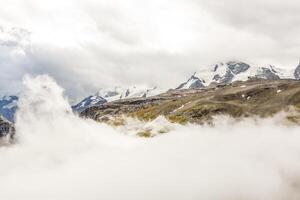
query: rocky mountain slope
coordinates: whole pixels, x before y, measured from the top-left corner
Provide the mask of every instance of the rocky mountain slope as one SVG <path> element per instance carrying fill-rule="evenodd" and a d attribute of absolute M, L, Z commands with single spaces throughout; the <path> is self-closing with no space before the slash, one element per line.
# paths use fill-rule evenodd
<path fill-rule="evenodd" d="M 300 80 L 300 62 L 299 64 L 295 70 L 294 74 L 295 78 L 295 79 Z"/>
<path fill-rule="evenodd" d="M 179 85 L 175 90 L 196 89 L 202 89 L 214 85 L 226 85 L 232 83 L 236 81 L 246 81 L 250 79 L 264 79 L 268 80 L 289 79 L 300 79 L 300 65 L 294 70 L 288 70 L 276 68 L 275 66 L 271 65 L 261 67 L 254 65 L 250 65 L 244 62 L 236 61 L 227 61 L 229 62 L 220 63 L 210 66 L 200 71 L 195 73 L 185 82 Z M 87 108 L 105 103 L 104 98 L 107 102 L 111 102 L 116 100 L 132 98 L 143 97 L 148 97 L 156 95 L 163 92 L 163 90 L 159 90 L 156 88 L 146 89 L 148 88 L 139 88 L 134 87 L 130 88 L 116 88 L 112 90 L 101 90 L 96 94 L 85 99 L 81 102 L 72 108 L 77 112 L 81 112 Z M 99 99 L 99 101 L 91 101 L 90 98 Z"/>
<path fill-rule="evenodd" d="M 235 81 L 244 81 L 255 78 L 262 79 L 274 80 L 283 79 L 295 79 L 300 78 L 300 66 L 295 70 L 288 70 L 277 68 L 271 65 L 260 67 L 262 66 L 250 65 L 244 62 L 236 61 L 230 61 L 228 62 L 220 63 L 207 67 L 203 70 L 201 70 L 192 75 L 190 79 L 184 83 L 180 85 L 177 89 L 193 89 L 206 87 L 212 84 L 229 84 Z"/>
<path fill-rule="evenodd" d="M 185 123 L 213 123 L 213 117 L 220 114 L 230 116 L 236 118 L 251 117 L 249 116 L 267 117 L 271 116 L 282 111 L 288 111 L 287 121 L 300 123 L 300 81 L 292 80 L 262 80 L 249 80 L 245 82 L 238 81 L 228 85 L 223 85 L 197 90 L 171 90 L 165 93 L 153 97 L 145 98 L 139 98 L 120 100 L 107 103 L 100 106 L 90 107 L 81 113 L 82 117 L 90 118 L 102 122 L 113 122 L 117 119 L 121 119 L 125 116 L 133 117 L 142 120 L 152 120 L 162 115 L 172 122 Z"/>
<path fill-rule="evenodd" d="M 95 94 L 87 97 L 77 104 L 72 106 L 72 108 L 74 111 L 79 113 L 88 108 L 94 106 L 100 105 L 109 102 L 122 99 L 134 98 L 141 97 L 148 97 L 156 95 L 165 91 L 156 87 L 152 88 L 140 87 L 133 86 L 128 88 L 122 87 L 116 87 L 113 89 L 101 89 Z M 15 113 L 17 109 L 17 105 L 19 98 L 16 96 L 5 96 L 0 99 L 0 116 L 2 116 L 6 119 L 11 122 L 15 122 Z"/>
<path fill-rule="evenodd" d="M 97 95 L 93 95 L 95 96 L 90 96 L 86 98 L 79 103 L 73 106 L 72 107 L 72 108 L 74 111 L 79 113 L 88 108 L 92 106 L 102 105 L 103 104 L 107 102 L 107 100 L 103 98 L 104 97 Z"/>
<path fill-rule="evenodd" d="M 18 96 L 4 96 L 4 97 L 0 99 L 0 115 L 11 122 L 14 122 L 15 118 L 15 113 L 17 109 Z"/>
<path fill-rule="evenodd" d="M 140 87 L 133 86 L 128 88 L 116 87 L 113 89 L 102 89 L 98 91 L 95 95 L 90 96 L 86 98 L 76 105 L 72 107 L 75 112 L 80 112 L 88 108 L 106 103 L 106 102 L 110 102 L 122 99 L 136 98 L 141 97 L 148 97 L 156 95 L 161 93 L 165 91 L 160 89 L 156 87 L 152 88 Z"/>
<path fill-rule="evenodd" d="M 228 62 L 218 63 L 195 73 L 185 82 L 179 85 L 175 90 L 200 89 L 214 87 L 218 85 L 227 85 L 237 81 L 245 81 L 253 79 L 279 80 L 280 79 L 295 79 L 300 80 L 300 63 L 295 70 L 286 70 L 277 68 L 271 65 L 262 67 L 248 64 L 244 62 L 236 61 L 230 61 Z M 71 107 L 74 111 L 79 113 L 88 108 L 123 99 L 149 97 L 157 95 L 166 91 L 158 88 L 137 87 L 133 86 L 134 87 L 116 87 L 112 89 L 101 89 L 95 94 L 87 97 L 77 104 Z M 0 114 L 5 118 L 11 122 L 14 122 L 14 117 L 17 107 L 18 97 L 14 96 L 4 96 L 0 101 Z"/>
<path fill-rule="evenodd" d="M 197 74 L 195 73 L 196 74 L 192 75 L 190 79 L 189 79 L 185 82 L 179 85 L 176 89 L 180 90 L 185 89 L 196 89 L 205 88 L 205 81 L 195 76 Z"/>
<path fill-rule="evenodd" d="M 0 138 L 6 138 L 8 140 L 12 139 L 15 133 L 15 129 L 13 124 L 7 121 L 0 116 Z M 2 144 L 3 140 L 0 140 L 0 145 Z"/>

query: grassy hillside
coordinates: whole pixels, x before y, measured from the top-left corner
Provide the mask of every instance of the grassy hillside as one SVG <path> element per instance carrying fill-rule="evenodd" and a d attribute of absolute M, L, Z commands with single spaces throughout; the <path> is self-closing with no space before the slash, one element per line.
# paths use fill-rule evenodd
<path fill-rule="evenodd" d="M 290 80 L 253 80 L 245 82 L 238 82 L 228 85 L 211 86 L 210 88 L 199 90 L 171 90 L 166 93 L 154 97 L 123 100 L 107 103 L 103 105 L 90 108 L 82 112 L 81 116 L 104 122 L 113 122 L 117 125 L 122 122 L 122 116 L 128 116 L 147 121 L 152 120 L 161 115 L 164 116 L 172 122 L 183 123 L 211 123 L 214 116 L 219 114 L 228 115 L 235 118 L 250 117 L 250 116 L 269 117 L 281 111 L 286 111 L 290 113 L 287 118 L 291 121 L 298 123 L 300 120 L 299 114 L 300 106 L 300 81 Z"/>

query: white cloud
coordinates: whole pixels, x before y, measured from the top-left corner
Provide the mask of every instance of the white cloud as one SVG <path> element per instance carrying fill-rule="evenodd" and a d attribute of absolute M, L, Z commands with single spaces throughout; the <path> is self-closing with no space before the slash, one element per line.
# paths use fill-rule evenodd
<path fill-rule="evenodd" d="M 48 73 L 56 78 L 59 82 L 65 86 L 69 95 L 76 97 L 92 92 L 101 87 L 124 84 L 128 85 L 139 84 L 157 85 L 167 87 L 174 87 L 180 82 L 184 80 L 194 71 L 209 64 L 222 60 L 232 59 L 275 64 L 290 68 L 295 67 L 298 61 L 299 43 L 297 36 L 300 32 L 296 25 L 299 19 L 297 8 L 299 4 L 297 0 L 292 3 L 277 0 L 274 4 L 270 0 L 256 1 L 238 1 L 232 0 L 224 2 L 217 1 L 193 0 L 186 1 L 180 0 L 156 0 L 152 1 L 140 0 L 118 0 L 106 1 L 87 0 L 45 1 L 30 0 L 26 1 L 18 0 L 3 2 L 4 7 L 0 7 L 0 23 L 5 27 L 20 27 L 30 32 L 30 42 L 23 46 L 24 56 L 16 63 L 16 56 L 8 56 L 7 52 L 19 52 L 20 48 L 12 47 L 1 52 L 0 57 L 4 57 L 0 70 L 6 74 L 1 80 L 4 83 L 13 79 L 20 80 L 20 76 L 26 72 L 35 74 Z M 1 84 L 0 91 L 8 87 Z M 17 76 L 12 72 L 7 71 L 18 71 Z"/>
<path fill-rule="evenodd" d="M 281 118 L 263 119 L 258 120 L 248 119 L 237 122 L 224 117 L 217 120 L 215 127 L 191 125 L 184 126 L 163 122 L 167 126 L 171 126 L 169 133 L 148 139 L 126 136 L 123 131 L 117 130 L 92 120 L 81 119 L 73 114 L 68 103 L 62 96 L 62 89 L 49 76 L 39 76 L 34 78 L 28 78 L 24 79 L 25 89 L 20 101 L 20 108 L 17 115 L 17 127 L 16 143 L 8 148 L 0 148 L 0 195 L 2 199 L 9 200 L 27 199 L 34 200 L 38 199 L 73 200 L 81 199 L 141 200 L 181 199 L 194 200 L 227 200 L 238 199 L 261 200 L 270 199 L 274 200 L 299 199 L 300 153 L 300 138 L 298 126 L 284 126 L 276 120 L 283 122 Z M 159 123 L 154 122 L 147 124 L 156 127 L 160 127 Z"/>

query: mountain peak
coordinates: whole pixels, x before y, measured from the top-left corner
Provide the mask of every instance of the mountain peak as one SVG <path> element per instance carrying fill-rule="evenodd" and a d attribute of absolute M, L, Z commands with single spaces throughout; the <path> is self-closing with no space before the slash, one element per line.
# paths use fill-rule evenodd
<path fill-rule="evenodd" d="M 14 122 L 15 118 L 15 116 L 14 116 L 17 109 L 17 103 L 19 99 L 17 96 L 5 96 L 0 99 L 0 115 L 1 115 L 6 119 L 11 122 Z"/>
<path fill-rule="evenodd" d="M 300 61 L 297 67 L 294 72 L 294 75 L 295 79 L 300 80 Z"/>
<path fill-rule="evenodd" d="M 102 89 L 98 91 L 95 95 L 90 96 L 86 98 L 76 105 L 72 107 L 74 111 L 79 112 L 80 112 L 90 107 L 94 106 L 101 105 L 107 102 L 110 102 L 122 99 L 133 98 L 137 98 L 154 96 L 161 93 L 165 91 L 166 90 L 161 90 L 156 87 L 150 88 L 142 86 L 139 87 L 135 86 L 131 86 L 129 87 L 116 87 L 113 89 Z"/>
<path fill-rule="evenodd" d="M 80 102 L 77 104 L 73 106 L 72 105 L 72 109 L 78 112 L 80 112 L 86 109 L 87 108 L 98 105 L 101 105 L 107 102 L 107 100 L 100 96 L 96 95 L 92 96 L 92 95 L 84 99 Z"/>
<path fill-rule="evenodd" d="M 196 74 L 193 74 L 188 81 L 187 81 L 176 88 L 176 89 L 180 90 L 187 89 L 197 89 L 206 87 L 204 85 L 204 83 L 206 81 L 199 79 L 201 78 L 196 77 Z"/>
<path fill-rule="evenodd" d="M 250 65 L 242 61 L 229 61 L 225 62 L 221 62 L 210 66 L 201 70 L 194 74 L 185 82 L 179 85 L 176 89 L 193 89 L 206 87 L 212 83 L 221 84 L 229 84 L 235 81 L 245 81 L 251 78 L 266 79 L 271 80 L 286 79 L 295 77 L 296 79 L 300 79 L 300 62 L 293 76 L 289 70 L 287 70 L 278 68 L 273 65 L 262 66 L 254 65 Z"/>

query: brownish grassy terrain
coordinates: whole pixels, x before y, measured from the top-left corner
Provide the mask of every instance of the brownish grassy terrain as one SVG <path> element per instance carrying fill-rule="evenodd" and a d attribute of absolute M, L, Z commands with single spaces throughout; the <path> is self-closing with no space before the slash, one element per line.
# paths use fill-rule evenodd
<path fill-rule="evenodd" d="M 200 124 L 205 123 L 211 123 L 214 116 L 222 114 L 230 116 L 234 118 L 241 118 L 254 116 L 263 117 L 270 117 L 282 111 L 288 112 L 287 119 L 292 122 L 300 123 L 300 81 L 292 80 L 250 80 L 245 82 L 235 82 L 229 85 L 220 85 L 212 86 L 208 88 L 199 90 L 172 90 L 154 97 L 133 99 L 121 100 L 112 102 L 99 106 L 92 107 L 82 112 L 80 116 L 103 122 L 113 123 L 115 125 L 121 125 L 123 116 L 133 117 L 140 120 L 147 121 L 153 120 L 159 116 L 165 116 L 169 121 L 183 124 L 188 122 Z"/>

